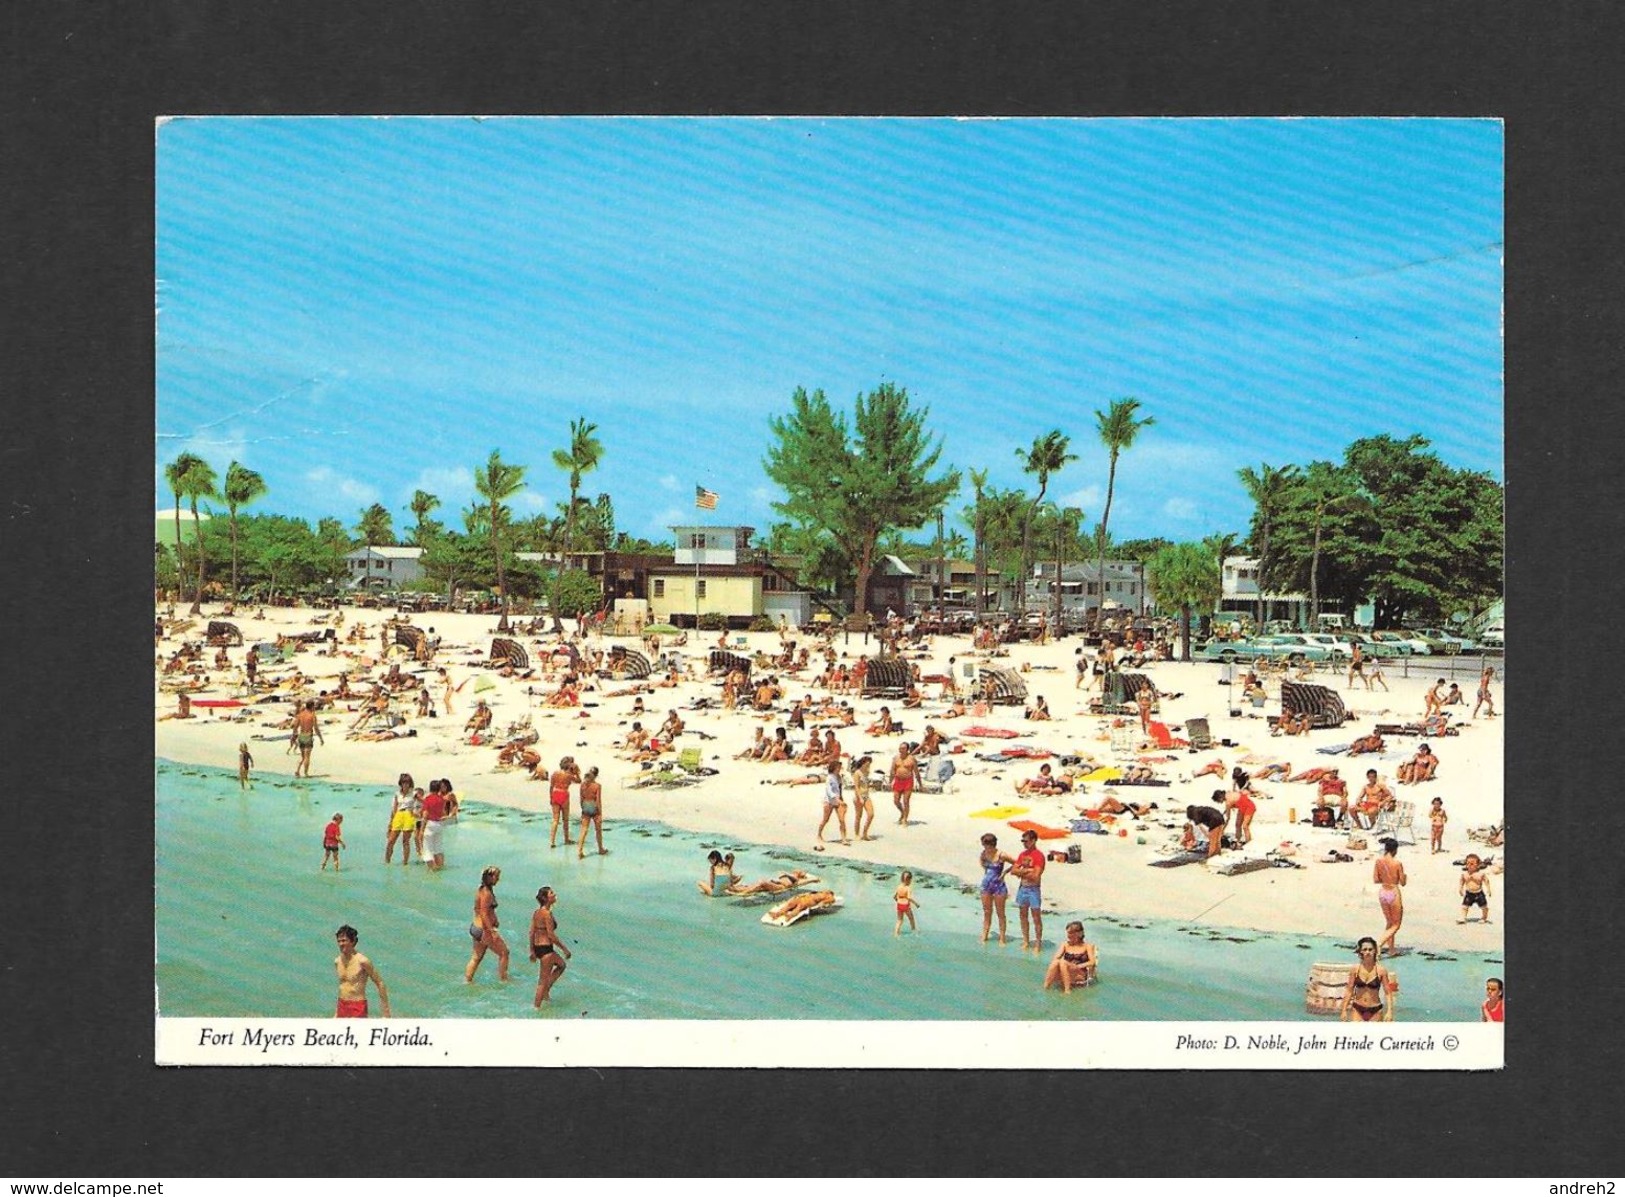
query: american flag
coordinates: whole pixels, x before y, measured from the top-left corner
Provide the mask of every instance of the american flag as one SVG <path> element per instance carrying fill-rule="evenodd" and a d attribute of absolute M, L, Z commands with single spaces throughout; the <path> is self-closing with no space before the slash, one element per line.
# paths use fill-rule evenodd
<path fill-rule="evenodd" d="M 696 485 L 695 506 L 700 509 L 712 510 L 716 508 L 719 497 L 717 493 Z"/>

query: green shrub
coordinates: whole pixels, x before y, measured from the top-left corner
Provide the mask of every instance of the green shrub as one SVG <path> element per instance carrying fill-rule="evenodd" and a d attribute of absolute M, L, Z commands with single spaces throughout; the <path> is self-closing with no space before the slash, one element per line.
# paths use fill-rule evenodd
<path fill-rule="evenodd" d="M 752 632 L 772 632 L 777 630 L 778 625 L 771 619 L 764 615 L 753 618 L 748 630 Z"/>
<path fill-rule="evenodd" d="M 701 631 L 716 631 L 725 630 L 727 626 L 727 619 L 723 614 L 715 612 L 707 612 L 698 615 L 697 628 Z"/>

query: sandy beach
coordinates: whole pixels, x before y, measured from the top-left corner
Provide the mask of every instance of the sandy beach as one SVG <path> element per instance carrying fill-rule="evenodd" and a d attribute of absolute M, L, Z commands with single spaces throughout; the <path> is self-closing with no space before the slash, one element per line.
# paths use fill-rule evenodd
<path fill-rule="evenodd" d="M 1112 750 L 1109 719 L 1088 712 L 1088 691 L 1074 688 L 1075 637 L 1041 645 L 1017 644 L 996 660 L 973 654 L 968 637 L 935 637 L 917 663 L 923 675 L 945 672 L 950 657 L 1016 668 L 1053 711 L 1052 722 L 1026 722 L 1021 706 L 995 705 L 986 717 L 944 718 L 937 685 L 926 685 L 924 707 L 905 711 L 897 700 L 854 698 L 858 725 L 838 732 L 844 753 L 871 753 L 882 771 L 895 753 L 900 737 L 864 735 L 884 700 L 915 741 L 929 721 L 951 740 L 957 772 L 944 793 L 916 793 L 910 826 L 899 827 L 889 793 L 877 786 L 873 840 L 840 844 L 831 819 L 822 850 L 842 858 L 976 879 L 980 835 L 994 831 L 1002 851 L 1019 851 L 1019 832 L 1000 819 L 972 815 L 1004 805 L 1016 816 L 1061 829 L 1108 794 L 1160 807 L 1143 820 L 1121 815 L 1101 833 L 1040 841 L 1046 851 L 1081 846 L 1081 864 L 1052 863 L 1045 872 L 1046 943 L 1054 945 L 1059 916 L 1157 917 L 1193 924 L 1353 938 L 1383 933 L 1371 868 L 1380 847 L 1368 833 L 1365 848 L 1350 848 L 1348 833 L 1308 826 L 1315 785 L 1262 781 L 1249 856 L 1290 843 L 1296 864 L 1226 877 L 1205 863 L 1173 868 L 1147 867 L 1157 849 L 1178 839 L 1187 803 L 1205 803 L 1223 780 L 1191 774 L 1218 757 L 1226 768 L 1284 759 L 1294 770 L 1336 765 L 1354 793 L 1372 766 L 1402 799 L 1416 802 L 1415 843 L 1399 849 L 1408 877 L 1401 947 L 1432 951 L 1501 949 L 1507 893 L 1502 849 L 1468 841 L 1468 829 L 1503 822 L 1503 719 L 1468 719 L 1475 681 L 1465 660 L 1455 670 L 1469 705 L 1449 708 L 1461 734 L 1432 741 L 1441 760 L 1436 781 L 1397 786 L 1394 773 L 1421 740 L 1391 735 L 1381 756 L 1325 756 L 1316 749 L 1349 742 L 1378 724 L 1419 720 L 1426 687 L 1449 672 L 1444 658 L 1418 658 L 1386 669 L 1390 692 L 1346 688 L 1344 675 L 1321 671 L 1313 680 L 1337 690 L 1353 716 L 1341 729 L 1272 738 L 1264 715 L 1280 710 L 1273 688 L 1268 706 L 1234 718 L 1219 664 L 1166 662 L 1145 669 L 1164 696 L 1156 718 L 1178 731 L 1189 718 L 1207 717 L 1216 746 L 1211 752 L 1144 752 L 1168 787 L 1090 785 L 1067 796 L 1018 796 L 1015 783 L 1036 773 L 1041 761 L 989 762 L 978 757 L 1017 745 L 1123 763 L 1132 758 Z M 325 711 L 312 765 L 316 778 L 391 788 L 398 773 L 450 778 L 462 799 L 538 812 L 548 803 L 545 783 L 497 764 L 502 730 L 529 717 L 547 767 L 566 754 L 602 771 L 606 828 L 621 820 L 652 820 L 749 843 L 814 850 L 823 787 L 763 784 L 810 774 L 808 766 L 734 760 L 760 727 L 780 727 L 787 701 L 774 719 L 717 708 L 721 680 L 704 676 L 705 659 L 720 633 L 697 633 L 681 648 L 696 677 L 643 695 L 646 728 L 656 728 L 668 710 L 709 698 L 713 709 L 680 711 L 688 727 L 677 747 L 697 749 L 716 775 L 678 788 L 635 787 L 640 767 L 619 755 L 636 698 L 604 696 L 632 683 L 599 679 L 578 711 L 542 705 L 553 680 L 502 677 L 484 665 L 498 617 L 436 613 L 412 618 L 443 640 L 433 665 L 446 667 L 459 690 L 448 715 L 432 667 L 426 675 L 439 717 L 407 721 L 416 736 L 378 743 L 345 738 L 360 701 Z M 291 774 L 296 763 L 276 725 L 293 712 L 289 702 L 200 709 L 187 720 L 167 719 L 178 699 L 155 681 L 156 755 L 179 762 L 236 768 L 238 742 L 248 741 L 257 774 Z M 392 612 L 344 608 L 338 656 L 310 644 L 286 664 L 262 664 L 260 683 L 301 670 L 310 695 L 335 688 L 343 670 L 358 691 L 389 667 L 378 662 L 379 627 Z M 247 698 L 242 668 L 249 644 L 330 627 L 334 612 L 272 608 L 229 617 L 245 634 L 225 673 L 212 669 L 214 649 L 204 651 L 209 684 L 196 699 Z M 1494 855 L 1491 926 L 1459 925 L 1458 861 L 1468 850 Z M 387 798 L 373 819 L 358 811 L 344 829 L 352 855 L 382 850 Z M 1449 818 L 1442 854 L 1429 854 L 1427 806 L 1441 796 Z M 463 727 L 479 698 L 491 704 L 495 734 L 473 745 Z M 221 610 L 208 603 L 202 619 L 158 642 L 160 662 Z M 798 675 L 777 670 L 788 696 L 821 695 L 811 668 Z M 876 643 L 837 635 L 834 648 L 851 662 L 877 651 Z M 517 635 L 537 666 L 559 638 Z M 779 651 L 776 633 L 745 634 L 749 651 Z M 1016 739 L 965 737 L 972 724 L 1016 731 Z M 742 859 L 739 871 L 750 878 L 774 872 L 771 861 Z M 357 621 L 369 630 L 359 645 L 342 642 Z M 642 648 L 636 639 L 605 636 L 602 644 Z M 425 668 L 393 648 L 404 672 Z M 1012 941 L 1020 941 L 1013 903 L 1009 913 Z M 1353 860 L 1327 861 L 1330 848 Z M 1496 710 L 1504 709 L 1498 670 Z"/>

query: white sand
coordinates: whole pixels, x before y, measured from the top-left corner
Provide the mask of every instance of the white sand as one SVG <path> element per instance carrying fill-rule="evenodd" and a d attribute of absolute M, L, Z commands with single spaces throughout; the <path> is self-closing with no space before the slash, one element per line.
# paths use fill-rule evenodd
<path fill-rule="evenodd" d="M 1166 663 L 1147 669 L 1160 691 L 1184 693 L 1163 703 L 1158 719 L 1173 726 L 1206 715 L 1216 742 L 1227 737 L 1236 745 L 1156 765 L 1171 787 L 1122 787 L 1113 791 L 1124 801 L 1155 802 L 1162 808 L 1141 825 L 1121 816 L 1110 834 L 1040 842 L 1045 850 L 1081 844 L 1082 865 L 1050 864 L 1044 879 L 1045 904 L 1066 917 L 1102 914 L 1331 936 L 1345 941 L 1383 931 L 1371 873 L 1377 845 L 1353 852 L 1354 863 L 1323 863 L 1326 848 L 1346 846 L 1347 835 L 1288 822 L 1289 809 L 1308 819 L 1316 789 L 1312 784 L 1262 783 L 1253 851 L 1292 841 L 1304 866 L 1226 877 L 1201 864 L 1169 869 L 1146 867 L 1155 847 L 1177 836 L 1186 804 L 1206 801 L 1220 778 L 1180 779 L 1219 755 L 1227 770 L 1250 752 L 1290 762 L 1294 770 L 1336 764 L 1356 794 L 1367 767 L 1376 767 L 1401 798 L 1417 802 L 1416 845 L 1399 849 L 1409 877 L 1400 945 L 1429 950 L 1502 948 L 1506 876 L 1493 874 L 1492 925 L 1458 926 L 1457 861 L 1467 850 L 1504 854 L 1467 840 L 1467 829 L 1503 820 L 1503 719 L 1470 720 L 1458 736 L 1432 741 L 1442 762 L 1437 782 L 1395 786 L 1394 771 L 1420 741 L 1391 736 L 1383 758 L 1321 755 L 1314 748 L 1349 741 L 1380 723 L 1418 720 L 1427 684 L 1445 672 L 1442 658 L 1418 658 L 1405 679 L 1398 661 L 1387 668 L 1391 693 L 1344 689 L 1342 675 L 1313 679 L 1338 689 L 1355 717 L 1340 730 L 1272 739 L 1262 715 L 1232 719 L 1219 665 Z M 408 722 L 418 737 L 381 743 L 345 740 L 352 713 L 326 711 L 313 763 L 318 778 L 391 788 L 398 773 L 451 778 L 461 798 L 536 811 L 546 806 L 545 784 L 496 768 L 496 745 L 471 746 L 461 731 L 476 702 L 475 679 L 488 677 L 496 732 L 530 714 L 546 765 L 567 754 L 602 771 L 607 828 L 624 819 L 650 819 L 748 842 L 810 850 L 822 808 L 821 786 L 772 786 L 761 781 L 806 774 L 805 766 L 734 761 L 760 723 L 745 711 L 681 712 L 689 728 L 717 738 L 684 737 L 720 775 L 679 789 L 627 788 L 637 769 L 611 747 L 627 732 L 634 698 L 585 693 L 586 713 L 549 709 L 526 696 L 526 686 L 551 690 L 551 683 L 500 678 L 482 666 L 498 617 L 433 613 L 413 619 L 444 637 L 438 658 L 463 686 L 450 716 Z M 1019 833 L 1001 821 L 969 816 L 996 803 L 1027 807 L 1029 819 L 1060 827 L 1104 793 L 1103 786 L 1063 797 L 1017 797 L 1013 783 L 1038 771 L 1036 762 L 988 763 L 973 756 L 1016 743 L 1112 759 L 1106 719 L 1087 714 L 1087 693 L 1074 690 L 1074 651 L 1082 642 L 1073 637 L 1047 646 L 1016 645 L 996 664 L 1034 667 L 1025 676 L 1029 692 L 1046 696 L 1055 721 L 1026 724 L 1019 707 L 999 706 L 987 717 L 943 720 L 933 684 L 923 711 L 888 703 L 915 740 L 929 721 L 950 736 L 973 723 L 1018 729 L 1023 738 L 969 744 L 947 794 L 915 794 L 912 826 L 898 827 L 889 791 L 876 787 L 875 840 L 840 846 L 832 819 L 825 850 L 832 856 L 976 879 L 980 834 L 993 830 L 1011 855 L 1019 849 Z M 193 718 L 156 723 L 156 754 L 173 760 L 235 768 L 237 743 L 248 739 L 258 773 L 291 774 L 295 760 L 281 743 L 250 740 L 293 709 L 280 703 L 245 707 L 252 717 L 241 724 L 197 708 Z M 317 690 L 334 688 L 339 670 L 368 674 L 348 652 L 376 656 L 384 612 L 344 609 L 345 632 L 359 620 L 371 630 L 366 642 L 329 659 L 314 645 L 294 658 Z M 702 678 L 644 696 L 647 728 L 656 728 L 668 709 L 720 693 L 718 682 L 703 678 L 704 659 L 719 633 L 693 634 L 685 649 Z M 233 615 L 248 644 L 318 627 L 310 610 L 270 608 L 265 619 Z M 872 752 L 881 769 L 895 752 L 898 738 L 863 735 L 882 701 L 858 699 L 858 726 L 837 733 L 846 753 Z M 345 827 L 351 851 L 369 851 L 383 840 L 387 800 L 375 816 L 353 811 Z M 1429 855 L 1426 809 L 1433 796 L 1442 796 L 1450 819 L 1443 854 Z M 949 656 L 970 657 L 967 638 L 936 638 L 921 672 L 944 673 Z M 230 680 L 197 697 L 232 697 L 247 647 L 230 649 Z M 1465 670 L 1456 675 L 1470 705 L 1449 709 L 1466 721 L 1477 684 Z M 875 649 L 855 637 L 835 643 L 852 661 Z M 745 857 L 739 869 L 748 876 L 769 875 L 774 864 Z M 176 698 L 154 686 L 156 714 L 175 711 Z M 751 634 L 750 646 L 777 652 L 777 635 Z M 809 683 L 783 674 L 789 696 L 811 692 Z M 292 666 L 262 666 L 261 679 L 291 672 Z M 522 637 L 535 662 L 543 652 L 536 638 Z M 199 637 L 215 605 L 183 637 Z M 167 657 L 180 640 L 172 634 L 158 649 Z M 637 868 L 636 855 L 623 847 L 627 868 Z M 601 681 L 604 691 L 630 683 Z M 1061 929 L 1049 920 L 1046 941 Z"/>

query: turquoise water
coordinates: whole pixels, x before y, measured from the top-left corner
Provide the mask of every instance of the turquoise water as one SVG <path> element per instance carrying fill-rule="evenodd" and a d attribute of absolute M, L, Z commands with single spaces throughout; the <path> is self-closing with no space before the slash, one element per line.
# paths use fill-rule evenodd
<path fill-rule="evenodd" d="M 631 1019 L 1304 1020 L 1303 989 L 1312 962 L 1352 960 L 1350 945 L 1314 938 L 1047 911 L 1044 961 L 1013 947 L 979 944 L 980 908 L 973 892 L 954 878 L 915 873 L 921 935 L 893 938 L 895 872 L 646 823 L 611 822 L 604 857 L 547 849 L 547 819 L 472 803 L 446 834 L 444 872 L 382 864 L 382 831 L 393 785 L 349 786 L 266 775 L 244 794 L 231 771 L 159 762 L 157 769 L 157 973 L 160 1013 L 171 1016 L 325 1017 L 333 1009 L 333 929 L 351 923 L 386 980 L 397 1017 L 528 1018 L 536 969 L 521 953 L 537 887 L 550 884 L 560 894 L 555 916 L 576 957 L 554 991 L 556 1014 Z M 769 902 L 705 898 L 694 889 L 711 847 L 738 854 L 738 871 L 751 880 L 794 866 L 818 873 L 846 906 L 780 931 L 758 922 Z M 1402 1020 L 1476 1021 L 1485 976 L 1505 974 L 1499 955 L 1417 953 L 1399 959 Z M 499 915 L 513 956 L 514 985 L 499 985 L 491 956 L 472 987 L 461 982 L 470 947 L 466 931 L 482 866 L 502 866 Z M 1070 996 L 1040 990 L 1042 971 L 1065 920 L 1082 916 L 1102 958 L 1102 983 Z M 321 872 L 321 832 L 335 810 L 346 815 L 344 870 Z"/>

